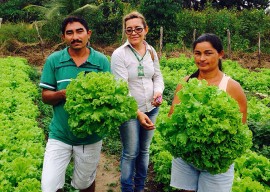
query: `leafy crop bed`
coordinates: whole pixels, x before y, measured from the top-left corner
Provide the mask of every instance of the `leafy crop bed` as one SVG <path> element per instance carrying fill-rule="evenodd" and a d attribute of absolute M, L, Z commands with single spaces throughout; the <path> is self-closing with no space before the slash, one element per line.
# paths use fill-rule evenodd
<path fill-rule="evenodd" d="M 10 192 L 15 191 L 19 192 L 40 191 L 40 182 L 45 141 L 43 130 L 38 127 L 37 117 L 40 113 L 37 108 L 36 101 L 40 96 L 36 85 L 31 80 L 31 76 L 36 75 L 25 59 L 8 57 L 0 59 L 0 72 L 1 76 L 0 83 L 0 176 L 0 191 Z M 227 60 L 223 62 L 225 73 L 239 82 L 245 90 L 248 100 L 248 126 L 253 134 L 253 147 L 243 155 L 235 160 L 235 177 L 233 187 L 233 192 L 241 192 L 245 191 L 264 192 L 270 191 L 270 164 L 269 160 L 270 156 L 270 147 L 269 143 L 270 133 L 270 69 L 256 69 L 256 71 L 250 71 L 241 67 L 237 62 Z M 170 140 L 162 137 L 160 133 L 161 120 L 167 118 L 167 116 L 175 88 L 181 79 L 188 74 L 191 74 L 195 69 L 193 60 L 183 56 L 172 59 L 161 58 L 161 69 L 163 73 L 165 84 L 164 100 L 156 123 L 157 129 L 151 147 L 151 153 L 150 157 L 152 162 L 155 174 L 155 182 L 162 183 L 164 187 L 159 191 L 174 191 L 169 185 L 172 154 L 164 148 L 165 142 Z"/>
<path fill-rule="evenodd" d="M 44 135 L 42 130 L 38 126 L 36 119 L 39 113 L 38 109 L 34 102 L 37 98 L 38 94 L 37 87 L 32 82 L 29 77 L 33 71 L 27 64 L 26 60 L 19 58 L 0 58 L 0 72 L 1 76 L 0 83 L 0 145 L 0 191 L 7 192 L 19 192 L 40 191 L 40 180 L 44 149 Z"/>

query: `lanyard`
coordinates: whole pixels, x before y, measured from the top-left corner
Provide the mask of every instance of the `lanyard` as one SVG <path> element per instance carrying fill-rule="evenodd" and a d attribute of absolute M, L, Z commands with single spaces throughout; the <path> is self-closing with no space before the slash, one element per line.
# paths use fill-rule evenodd
<path fill-rule="evenodd" d="M 145 54 L 140 60 L 138 56 L 131 46 L 129 46 L 129 47 L 133 53 L 136 57 L 139 63 L 138 70 L 138 75 L 139 77 L 143 77 L 144 75 L 144 68 L 142 64 L 143 59 L 146 54 L 145 52 Z"/>
<path fill-rule="evenodd" d="M 144 55 L 140 60 L 137 54 L 131 46 L 130 45 L 128 46 L 136 57 L 138 61 L 140 66 L 141 66 L 141 64 L 145 55 L 147 54 L 145 53 Z"/>

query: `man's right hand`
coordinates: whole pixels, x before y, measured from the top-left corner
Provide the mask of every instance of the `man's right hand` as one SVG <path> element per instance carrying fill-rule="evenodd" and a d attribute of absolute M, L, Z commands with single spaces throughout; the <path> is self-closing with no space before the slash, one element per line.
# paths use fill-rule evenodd
<path fill-rule="evenodd" d="M 42 92 L 42 101 L 47 104 L 52 105 L 56 105 L 61 102 L 64 101 L 65 101 L 66 97 L 66 90 L 52 91 L 54 90 L 43 89 Z"/>

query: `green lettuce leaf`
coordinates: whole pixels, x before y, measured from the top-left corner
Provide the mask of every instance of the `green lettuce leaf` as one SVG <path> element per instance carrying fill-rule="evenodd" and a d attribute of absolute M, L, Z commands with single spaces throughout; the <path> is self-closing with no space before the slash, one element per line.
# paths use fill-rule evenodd
<path fill-rule="evenodd" d="M 78 137 L 83 137 L 95 133 L 102 137 L 117 129 L 122 123 L 132 118 L 136 118 L 137 107 L 137 103 L 134 98 L 128 95 L 128 84 L 122 80 L 115 80 L 114 76 L 107 72 L 101 72 L 97 73 L 93 72 L 85 74 L 84 72 L 81 72 L 76 79 L 72 79 L 71 83 L 67 86 L 66 93 L 66 98 L 65 109 L 69 115 L 69 125 L 73 133 Z"/>
<path fill-rule="evenodd" d="M 192 164 L 199 169 L 206 170 L 211 173 L 214 174 L 226 172 L 235 159 L 243 154 L 248 149 L 252 146 L 252 132 L 249 130 L 247 125 L 242 123 L 242 115 L 239 110 L 237 102 L 226 93 L 215 86 L 208 86 L 205 80 L 200 81 L 196 79 L 191 79 L 188 83 L 184 83 L 182 89 L 177 94 L 181 102 L 174 107 L 174 113 L 169 117 L 163 119 L 159 127 L 159 130 L 164 138 L 168 140 L 166 148 L 174 157 L 180 157 L 187 162 Z"/>

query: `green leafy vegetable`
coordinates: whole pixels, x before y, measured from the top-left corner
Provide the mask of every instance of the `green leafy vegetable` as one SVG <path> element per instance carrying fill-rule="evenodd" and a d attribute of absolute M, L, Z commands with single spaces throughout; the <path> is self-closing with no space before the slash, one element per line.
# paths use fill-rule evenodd
<path fill-rule="evenodd" d="M 39 114 L 38 108 L 36 104 L 38 96 L 38 90 L 35 84 L 31 81 L 30 76 L 36 76 L 25 59 L 17 57 L 9 57 L 5 58 L 0 58 L 0 72 L 1 76 L 0 85 L 0 133 L 0 191 L 6 191 L 4 192 L 14 191 L 18 192 L 31 191 L 37 192 L 41 191 L 40 183 L 44 150 L 44 145 L 45 141 L 43 131 L 38 126 L 37 118 Z"/>
<path fill-rule="evenodd" d="M 181 102 L 180 104 L 175 105 L 174 112 L 171 117 L 165 118 L 159 127 L 161 133 L 166 139 L 168 141 L 166 147 L 169 152 L 175 157 L 180 157 L 192 164 L 199 169 L 206 170 L 213 174 L 226 172 L 235 159 L 243 154 L 252 144 L 252 134 L 247 125 L 242 123 L 242 115 L 239 110 L 237 102 L 226 93 L 215 86 L 208 86 L 205 80 L 200 81 L 196 79 L 191 79 L 188 83 L 184 83 L 182 89 L 177 94 Z"/>
<path fill-rule="evenodd" d="M 236 177 L 240 177 L 242 178 L 249 177 L 253 180 L 265 185 L 269 185 L 270 183 L 270 163 L 269 159 L 252 151 L 248 151 L 247 153 L 240 157 L 236 159 L 235 164 L 235 169 L 237 170 L 235 174 Z"/>
<path fill-rule="evenodd" d="M 115 80 L 113 75 L 107 72 L 101 72 L 97 73 L 93 72 L 85 74 L 84 72 L 81 72 L 76 79 L 73 79 L 66 89 L 66 98 L 65 108 L 69 115 L 69 124 L 74 134 L 79 137 L 84 137 L 90 134 L 96 133 L 100 136 L 103 136 L 114 130 L 126 121 L 132 118 L 136 118 L 137 104 L 134 98 L 128 95 L 128 87 L 127 83 L 121 80 Z"/>

